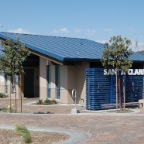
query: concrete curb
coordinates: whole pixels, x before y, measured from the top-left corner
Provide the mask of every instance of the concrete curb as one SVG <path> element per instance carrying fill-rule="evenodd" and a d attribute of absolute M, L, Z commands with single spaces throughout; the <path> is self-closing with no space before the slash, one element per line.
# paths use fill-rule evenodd
<path fill-rule="evenodd" d="M 100 112 L 86 113 L 69 114 L 41 114 L 27 113 L 8 113 L 0 112 L 0 115 L 12 115 L 27 116 L 35 116 L 33 117 L 42 116 L 40 117 L 47 116 L 53 116 L 51 117 L 58 116 L 144 116 L 144 114 L 140 113 L 138 112 L 140 111 L 135 111 L 137 112 L 125 113 L 117 113 L 113 112 L 115 113 L 109 112 Z"/>
<path fill-rule="evenodd" d="M 84 133 L 70 130 L 62 129 L 52 129 L 46 128 L 32 127 L 28 127 L 30 126 L 26 127 L 31 131 L 44 132 L 58 133 L 63 134 L 69 135 L 71 137 L 67 140 L 62 142 L 56 143 L 59 144 L 77 144 L 83 142 L 87 139 L 88 139 L 88 135 L 87 135 Z M 14 130 L 15 128 L 14 126 L 4 125 L 0 125 L 0 129 Z"/>

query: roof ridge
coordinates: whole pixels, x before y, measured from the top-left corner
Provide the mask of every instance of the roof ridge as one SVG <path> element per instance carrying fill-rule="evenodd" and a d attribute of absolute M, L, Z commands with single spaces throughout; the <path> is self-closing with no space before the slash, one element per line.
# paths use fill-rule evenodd
<path fill-rule="evenodd" d="M 59 38 L 71 39 L 84 40 L 85 40 L 98 43 L 100 44 L 104 44 L 93 40 L 92 40 L 84 38 L 68 37 L 60 36 L 47 35 L 37 34 L 23 33 L 9 32 L 0 32 L 1 33 L 5 33 L 6 34 L 7 33 L 12 34 L 23 35 L 36 36 L 48 37 Z"/>

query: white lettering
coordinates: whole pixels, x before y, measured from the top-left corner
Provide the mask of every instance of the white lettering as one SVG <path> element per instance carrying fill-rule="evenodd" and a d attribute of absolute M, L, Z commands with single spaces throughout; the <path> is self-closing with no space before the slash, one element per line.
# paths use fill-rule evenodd
<path fill-rule="evenodd" d="M 129 75 L 144 75 L 144 69 L 129 69 L 127 73 Z M 105 69 L 104 70 L 104 75 L 116 75 L 116 69 L 107 69 L 109 70 Z M 126 73 L 122 71 L 121 74 L 122 75 L 126 75 Z"/>
<path fill-rule="evenodd" d="M 122 70 L 121 75 L 125 75 L 127 74 L 123 71 Z"/>
<path fill-rule="evenodd" d="M 139 69 L 139 75 L 144 75 L 144 69 Z"/>
<path fill-rule="evenodd" d="M 108 75 L 107 70 L 108 69 L 104 69 L 104 75 Z"/>

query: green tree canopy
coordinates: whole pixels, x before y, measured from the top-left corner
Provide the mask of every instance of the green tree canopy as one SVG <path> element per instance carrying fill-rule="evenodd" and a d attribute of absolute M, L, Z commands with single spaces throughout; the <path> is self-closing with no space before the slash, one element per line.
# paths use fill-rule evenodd
<path fill-rule="evenodd" d="M 127 72 L 130 67 L 132 66 L 132 62 L 129 58 L 133 53 L 131 49 L 128 47 L 131 45 L 131 41 L 130 40 L 126 38 L 122 38 L 121 36 L 116 36 L 112 37 L 109 41 L 109 43 L 106 43 L 105 46 L 103 54 L 101 59 L 102 65 L 106 68 L 113 68 L 119 70 L 124 70 L 122 71 Z"/>
<path fill-rule="evenodd" d="M 11 76 L 15 74 L 20 75 L 18 74 L 24 73 L 23 66 L 24 65 L 22 65 L 25 60 L 26 62 L 26 59 L 30 54 L 29 50 L 23 45 L 20 43 L 19 39 L 17 39 L 17 43 L 16 44 L 10 39 L 11 40 L 2 41 L 2 44 L 4 48 L 4 52 L 2 56 L 0 58 L 0 69 L 6 74 Z"/>

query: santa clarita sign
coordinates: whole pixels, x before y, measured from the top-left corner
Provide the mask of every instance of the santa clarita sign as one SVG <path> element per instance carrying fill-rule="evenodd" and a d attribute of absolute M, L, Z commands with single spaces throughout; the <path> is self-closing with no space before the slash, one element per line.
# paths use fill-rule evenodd
<path fill-rule="evenodd" d="M 121 70 L 121 75 L 127 75 L 125 74 L 132 75 L 144 75 L 144 69 L 129 69 L 127 73 L 126 73 L 122 71 Z M 116 69 L 104 69 L 104 75 L 116 75 Z"/>

